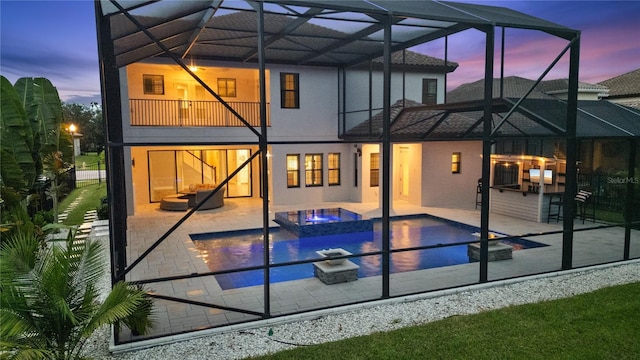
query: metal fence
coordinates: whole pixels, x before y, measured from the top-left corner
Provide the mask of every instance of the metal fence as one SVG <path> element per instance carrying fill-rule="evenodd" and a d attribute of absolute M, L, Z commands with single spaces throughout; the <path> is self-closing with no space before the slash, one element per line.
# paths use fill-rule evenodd
<path fill-rule="evenodd" d="M 596 210 L 603 210 L 613 212 L 623 212 L 627 196 L 627 186 L 629 181 L 633 181 L 633 179 L 622 178 L 604 174 L 578 174 L 578 189 L 584 189 L 591 192 L 595 202 L 595 206 Z M 634 203 L 638 201 L 638 195 L 636 195 Z M 638 189 L 638 185 L 634 182 L 634 186 Z"/>
<path fill-rule="evenodd" d="M 106 181 L 106 173 L 104 163 L 100 161 L 93 163 L 85 163 L 77 164 L 77 168 L 71 167 L 58 175 L 58 198 L 60 202 L 64 198 L 74 189 L 94 184 L 98 184 Z M 31 217 L 35 213 L 41 211 L 50 211 L 53 207 L 53 202 L 50 193 L 52 184 L 52 180 L 44 177 L 36 182 L 30 194 L 29 198 L 25 200 L 25 204 Z"/>
<path fill-rule="evenodd" d="M 100 161 L 93 163 L 84 163 L 76 164 L 75 173 L 75 183 L 74 188 L 78 188 L 93 184 L 97 184 L 101 183 L 106 180 L 106 173 L 104 163 Z"/>

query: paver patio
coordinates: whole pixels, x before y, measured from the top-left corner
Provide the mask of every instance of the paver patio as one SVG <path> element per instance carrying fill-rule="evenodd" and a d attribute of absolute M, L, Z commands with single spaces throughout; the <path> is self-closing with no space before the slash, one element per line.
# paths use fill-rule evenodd
<path fill-rule="evenodd" d="M 155 301 L 155 325 L 151 333 L 143 337 L 133 336 L 127 331 L 120 332 L 120 342 L 136 341 L 207 328 L 218 328 L 224 331 L 224 326 L 261 319 L 260 316 L 233 311 L 227 308 L 235 308 L 260 313 L 264 312 L 265 288 L 257 286 L 223 290 L 213 275 L 146 284 L 147 288 L 156 294 L 190 300 L 191 304 L 159 299 Z M 200 251 L 194 245 L 188 234 L 258 228 L 262 227 L 262 200 L 245 198 L 225 199 L 225 206 L 217 209 L 196 212 L 134 268 L 127 276 L 127 280 L 144 280 L 171 276 L 208 273 L 209 270 Z M 382 299 L 382 283 L 380 275 L 340 284 L 326 285 L 316 278 L 270 284 L 269 290 L 271 299 L 270 307 L 271 315 L 284 321 L 303 316 L 294 313 L 314 311 L 338 311 L 329 307 Z M 550 246 L 513 252 L 513 259 L 488 263 L 488 276 L 491 281 L 561 270 L 562 233 L 527 238 Z M 390 278 L 390 293 L 392 297 L 475 284 L 479 282 L 479 262 L 459 265 L 392 274 Z M 623 260 L 624 228 L 616 227 L 574 232 L 573 267 L 579 267 Z M 157 203 L 137 208 L 137 214 L 128 218 L 128 262 L 132 263 L 187 212 L 171 212 L 159 210 Z M 480 225 L 480 210 L 468 210 L 414 206 L 401 202 L 396 202 L 390 216 L 417 214 L 428 214 L 476 226 Z M 562 223 L 536 223 L 490 213 L 490 230 L 511 235 L 533 234 L 562 230 Z M 270 209 L 270 219 L 274 218 L 274 212 L 318 208 L 342 207 L 368 217 L 381 217 L 381 211 L 376 204 L 340 203 L 307 204 L 303 207 L 287 206 L 275 206 Z M 640 258 L 640 231 L 631 231 L 631 258 Z M 575 230 L 601 225 L 575 221 Z M 214 304 L 220 308 L 197 306 L 197 302 Z M 273 221 L 269 226 L 278 226 Z"/>

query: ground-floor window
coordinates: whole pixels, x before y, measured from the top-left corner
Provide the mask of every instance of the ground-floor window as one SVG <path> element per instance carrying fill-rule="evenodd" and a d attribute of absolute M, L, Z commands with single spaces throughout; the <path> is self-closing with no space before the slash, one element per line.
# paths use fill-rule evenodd
<path fill-rule="evenodd" d="M 457 174 L 461 172 L 461 153 L 459 152 L 454 152 L 453 154 L 452 152 L 451 163 L 451 170 L 452 174 Z"/>
<path fill-rule="evenodd" d="M 287 154 L 286 158 L 287 170 L 287 188 L 295 188 L 300 187 L 300 166 L 299 168 L 300 154 Z"/>
<path fill-rule="evenodd" d="M 380 166 L 379 162 L 380 158 L 379 157 L 379 153 L 371 153 L 370 158 L 370 187 L 378 187 L 379 185 L 379 176 Z"/>
<path fill-rule="evenodd" d="M 323 154 L 305 154 L 305 184 L 307 187 L 316 186 L 323 186 L 323 165 L 322 160 Z"/>
<path fill-rule="evenodd" d="M 328 185 L 333 186 L 340 185 L 341 181 L 340 179 L 341 175 L 340 162 L 340 153 L 328 153 Z"/>

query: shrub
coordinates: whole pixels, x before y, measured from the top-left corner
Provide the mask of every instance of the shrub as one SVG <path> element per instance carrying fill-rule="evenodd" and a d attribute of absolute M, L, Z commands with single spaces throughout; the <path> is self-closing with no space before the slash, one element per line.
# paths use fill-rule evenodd
<path fill-rule="evenodd" d="M 16 231 L 0 248 L 0 328 L 0 358 L 33 359 L 81 359 L 83 346 L 92 333 L 103 325 L 114 324 L 127 326 L 134 332 L 144 334 L 150 327 L 151 300 L 139 285 L 122 282 L 115 284 L 107 296 L 101 303 L 99 282 L 106 273 L 104 250 L 101 242 L 93 241 L 77 241 L 70 230 L 67 239 L 41 248 L 39 239 L 29 234 Z"/>
<path fill-rule="evenodd" d="M 42 210 L 33 215 L 33 222 L 36 226 L 43 227 L 47 224 L 53 223 L 54 221 L 54 215 L 52 210 L 46 211 Z"/>
<path fill-rule="evenodd" d="M 99 220 L 105 220 L 109 219 L 109 206 L 110 205 L 102 203 L 96 210 L 97 212 L 97 216 Z"/>

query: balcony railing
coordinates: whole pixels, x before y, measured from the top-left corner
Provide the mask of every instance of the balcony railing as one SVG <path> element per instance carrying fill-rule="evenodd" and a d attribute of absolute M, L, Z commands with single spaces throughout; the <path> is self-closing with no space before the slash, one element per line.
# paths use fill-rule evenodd
<path fill-rule="evenodd" d="M 130 99 L 131 126 L 155 126 L 178 127 L 240 127 L 245 126 L 235 115 L 219 102 L 215 101 L 171 100 Z M 226 102 L 251 125 L 256 127 L 260 127 L 260 102 Z M 270 126 L 270 104 L 267 103 L 267 126 Z"/>

